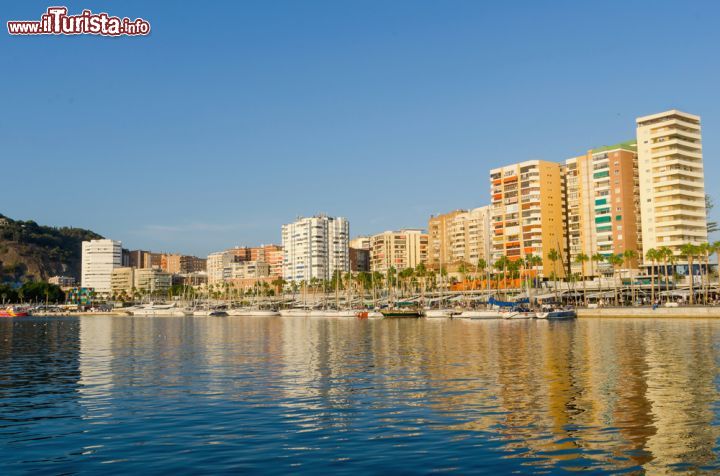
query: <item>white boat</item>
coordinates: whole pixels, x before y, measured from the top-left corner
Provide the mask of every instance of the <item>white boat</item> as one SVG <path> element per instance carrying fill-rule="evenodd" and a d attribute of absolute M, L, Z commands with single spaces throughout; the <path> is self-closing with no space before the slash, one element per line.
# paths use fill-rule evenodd
<path fill-rule="evenodd" d="M 571 309 L 572 310 L 557 310 L 541 312 L 538 312 L 536 317 L 540 319 L 559 320 L 567 320 L 576 318 L 577 316 L 575 311 Z"/>
<path fill-rule="evenodd" d="M 525 313 L 517 311 L 502 311 L 501 314 L 503 319 L 528 319 L 532 316 L 527 315 L 527 313 Z"/>
<path fill-rule="evenodd" d="M 452 309 L 426 309 L 424 312 L 425 317 L 430 318 L 451 318 L 456 315 L 461 314 L 457 311 Z"/>
<path fill-rule="evenodd" d="M 322 309 L 310 309 L 307 314 L 308 316 L 313 317 L 327 317 L 328 315 L 326 310 Z"/>
<path fill-rule="evenodd" d="M 357 317 L 359 311 L 355 310 L 346 310 L 348 309 L 342 310 L 324 310 L 324 317 Z"/>
<path fill-rule="evenodd" d="M 237 308 L 235 309 L 231 309 L 227 311 L 228 315 L 233 316 L 263 317 L 267 317 L 280 316 L 281 314 L 280 312 L 271 310 L 265 310 L 254 308 Z"/>
<path fill-rule="evenodd" d="M 288 309 L 283 309 L 279 311 L 280 315 L 286 317 L 305 317 L 310 315 L 310 310 L 305 308 L 290 308 Z"/>
<path fill-rule="evenodd" d="M 212 310 L 197 310 L 193 311 L 192 315 L 196 317 L 215 317 L 226 316 L 229 314 L 225 311 L 219 310 L 214 310 L 210 309 Z"/>
<path fill-rule="evenodd" d="M 504 314 L 499 311 L 493 310 L 468 310 L 460 313 L 457 317 L 461 318 L 470 319 L 502 319 Z"/>
<path fill-rule="evenodd" d="M 367 311 L 365 310 L 357 310 L 359 311 L 355 311 L 356 315 L 356 317 L 363 319 L 380 319 L 384 317 L 380 312 L 372 310 Z"/>
<path fill-rule="evenodd" d="M 191 311 L 181 308 L 176 307 L 175 304 L 152 304 L 143 305 L 133 309 L 127 309 L 134 316 L 144 316 L 148 317 L 163 316 L 175 316 L 180 317 L 193 315 Z"/>

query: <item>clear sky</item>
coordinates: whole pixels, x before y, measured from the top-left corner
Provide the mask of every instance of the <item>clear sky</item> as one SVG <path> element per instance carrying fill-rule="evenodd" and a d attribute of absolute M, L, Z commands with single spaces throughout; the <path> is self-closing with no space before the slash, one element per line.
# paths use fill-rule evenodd
<path fill-rule="evenodd" d="M 702 116 L 707 189 L 720 204 L 718 152 L 720 148 L 720 1 L 403 1 L 49 2 L 2 2 L 0 45 L 0 175 L 2 179 L 0 213 L 45 224 L 81 226 L 122 241 L 126 247 L 200 254 L 232 246 L 279 242 L 281 224 L 318 212 L 349 217 L 353 236 L 404 227 L 426 227 L 429 214 L 484 205 L 489 201 L 489 168 L 530 159 L 561 161 L 595 147 L 634 138 L 635 117 L 676 107 Z M 34 20 L 54 4 L 68 5 L 71 15 L 85 8 L 131 18 L 144 17 L 152 24 L 151 36 L 111 38 L 87 36 L 9 37 L 6 20 Z"/>

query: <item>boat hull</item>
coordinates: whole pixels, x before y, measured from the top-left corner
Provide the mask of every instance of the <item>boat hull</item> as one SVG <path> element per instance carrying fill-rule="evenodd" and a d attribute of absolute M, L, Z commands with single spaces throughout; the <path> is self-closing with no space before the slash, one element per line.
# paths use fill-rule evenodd
<path fill-rule="evenodd" d="M 556 311 L 542 312 L 536 314 L 539 319 L 558 320 L 566 320 L 575 319 L 577 316 L 575 310 L 563 310 L 561 311 Z"/>
<path fill-rule="evenodd" d="M 498 311 L 488 310 L 485 311 L 464 311 L 460 313 L 458 317 L 468 319 L 476 319 L 480 320 L 485 319 L 503 319 L 503 314 Z"/>
<path fill-rule="evenodd" d="M 259 317 L 269 317 L 280 316 L 281 314 L 280 312 L 269 310 L 260 310 L 234 309 L 229 311 L 228 310 L 228 315 L 233 316 Z"/>
<path fill-rule="evenodd" d="M 25 317 L 30 316 L 28 312 L 21 311 L 1 310 L 0 311 L 0 318 L 3 317 L 7 318 L 12 317 Z"/>
<path fill-rule="evenodd" d="M 336 317 L 349 318 L 347 317 L 353 318 L 358 317 L 359 311 L 353 310 L 338 310 L 334 311 L 325 311 L 325 317 Z"/>
<path fill-rule="evenodd" d="M 284 309 L 279 311 L 280 315 L 284 317 L 306 317 L 310 315 L 308 310 L 304 309 Z"/>
<path fill-rule="evenodd" d="M 449 309 L 429 309 L 424 311 L 425 317 L 430 318 L 451 318 L 459 313 L 453 310 Z"/>
<path fill-rule="evenodd" d="M 421 313 L 415 310 L 411 311 L 399 310 L 384 310 L 380 311 L 384 318 L 417 318 L 421 317 Z"/>

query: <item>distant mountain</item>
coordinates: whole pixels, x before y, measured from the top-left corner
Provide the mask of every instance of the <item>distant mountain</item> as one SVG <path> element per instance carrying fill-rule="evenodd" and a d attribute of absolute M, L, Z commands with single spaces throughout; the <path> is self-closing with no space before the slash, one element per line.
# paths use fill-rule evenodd
<path fill-rule="evenodd" d="M 35 280 L 44 280 L 55 275 L 72 276 L 79 280 L 81 264 L 81 243 L 86 240 L 103 238 L 102 236 L 89 230 L 65 227 L 58 228 L 39 225 L 33 221 L 15 221 L 0 214 L 0 282 L 21 282 Z"/>

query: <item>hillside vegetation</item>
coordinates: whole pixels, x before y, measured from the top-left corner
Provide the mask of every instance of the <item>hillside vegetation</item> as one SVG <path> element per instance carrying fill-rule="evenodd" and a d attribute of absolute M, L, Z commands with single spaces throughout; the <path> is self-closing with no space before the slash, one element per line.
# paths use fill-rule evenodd
<path fill-rule="evenodd" d="M 81 242 L 86 240 L 103 238 L 102 236 L 89 230 L 77 228 L 63 227 L 59 228 L 39 225 L 33 221 L 17 221 L 0 214 L 0 282 L 21 282 L 45 280 L 54 275 L 72 276 L 79 280 L 81 263 Z"/>

